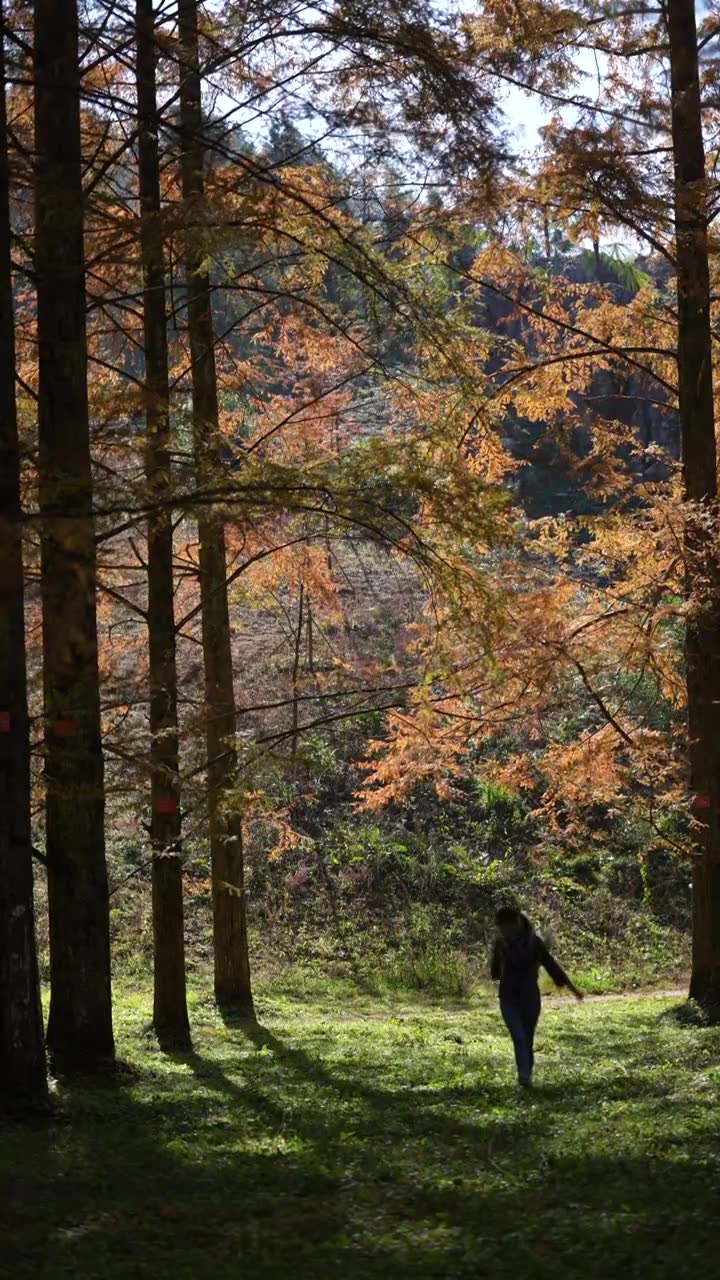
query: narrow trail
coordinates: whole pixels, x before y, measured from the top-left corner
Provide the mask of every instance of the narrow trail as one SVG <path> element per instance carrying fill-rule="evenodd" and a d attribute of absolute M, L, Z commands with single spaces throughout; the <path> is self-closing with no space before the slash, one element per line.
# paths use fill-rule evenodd
<path fill-rule="evenodd" d="M 401 1004 L 378 1010 L 355 1009 L 340 1013 L 333 1011 L 326 1016 L 335 1024 L 347 1024 L 385 1022 L 394 1019 L 400 1022 L 415 1020 L 424 1012 L 443 1013 L 450 1022 L 456 1015 L 472 1012 L 472 1004 L 465 1004 L 447 1007 L 440 1000 L 437 1004 Z M 587 994 L 581 1002 L 576 1002 L 570 995 L 543 994 L 543 1007 L 567 1007 L 580 1009 L 590 1004 L 658 1000 L 687 1001 L 688 985 L 682 987 L 641 989 L 628 992 L 597 994 Z M 262 1018 L 290 1023 L 296 1026 L 316 1026 L 325 1021 L 325 1015 L 319 1012 L 316 1016 L 294 1016 L 286 1010 L 264 1009 L 260 1008 L 258 1012 Z M 479 1009 L 496 1003 L 496 996 L 488 991 L 488 998 L 477 1001 Z"/>
<path fill-rule="evenodd" d="M 659 989 L 655 988 L 626 992 L 585 995 L 582 1004 L 597 1003 L 622 1002 L 657 999 L 672 999 L 687 1000 L 688 988 L 684 986 L 670 989 Z M 567 1004 L 573 997 L 554 995 L 543 996 L 543 1004 L 560 1005 Z"/>

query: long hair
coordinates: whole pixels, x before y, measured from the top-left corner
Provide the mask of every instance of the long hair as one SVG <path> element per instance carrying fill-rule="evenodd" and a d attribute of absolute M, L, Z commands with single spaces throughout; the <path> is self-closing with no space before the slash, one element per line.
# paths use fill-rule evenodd
<path fill-rule="evenodd" d="M 500 929 L 504 925 L 517 925 L 519 929 L 528 934 L 534 932 L 533 927 L 527 916 L 519 908 L 510 906 L 502 906 L 496 913 L 496 924 Z"/>

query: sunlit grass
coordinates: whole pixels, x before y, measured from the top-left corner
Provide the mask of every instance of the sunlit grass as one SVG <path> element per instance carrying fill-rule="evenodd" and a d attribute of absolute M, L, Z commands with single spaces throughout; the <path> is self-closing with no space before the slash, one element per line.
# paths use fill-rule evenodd
<path fill-rule="evenodd" d="M 127 1069 L 112 1083 L 55 1088 L 55 1116 L 49 1124 L 3 1131 L 0 1154 L 3 1199 L 0 1274 L 15 1277 L 215 1277 L 345 1277 L 590 1277 L 696 1275 L 714 1253 L 717 1191 L 720 1031 L 676 1023 L 661 1000 L 548 1007 L 541 1022 L 536 1089 L 530 1097 L 517 1095 L 508 1043 L 491 997 L 451 1004 L 365 993 L 348 983 L 318 983 L 290 974 L 259 993 L 259 1028 L 225 1026 L 204 987 L 191 998 L 195 1045 L 192 1054 L 165 1055 L 148 1031 L 148 992 L 117 990 L 117 1045 Z"/>

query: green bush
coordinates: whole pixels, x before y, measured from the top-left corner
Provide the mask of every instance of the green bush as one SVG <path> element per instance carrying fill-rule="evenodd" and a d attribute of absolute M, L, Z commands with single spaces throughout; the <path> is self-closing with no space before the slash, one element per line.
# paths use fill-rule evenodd
<path fill-rule="evenodd" d="M 376 984 L 380 990 L 418 992 L 434 996 L 463 999 L 468 997 L 473 987 L 473 974 L 471 964 L 464 952 L 439 946 L 432 946 L 419 952 L 408 949 L 403 949 L 389 955 L 380 969 L 375 972 Z"/>

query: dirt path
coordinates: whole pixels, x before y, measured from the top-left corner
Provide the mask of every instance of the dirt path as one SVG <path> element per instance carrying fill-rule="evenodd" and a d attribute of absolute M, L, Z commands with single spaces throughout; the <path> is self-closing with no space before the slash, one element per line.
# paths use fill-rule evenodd
<path fill-rule="evenodd" d="M 686 1000 L 688 988 L 684 986 L 671 989 L 659 989 L 655 988 L 627 992 L 600 994 L 589 994 L 585 996 L 583 1003 L 633 1001 L 655 999 L 675 999 Z M 550 995 L 543 998 L 543 1003 L 556 1005 L 568 1003 L 566 1002 L 573 997 L 554 995 Z"/>
<path fill-rule="evenodd" d="M 424 1008 L 436 1012 L 443 1006 L 440 1000 L 436 1006 L 432 1001 L 426 1004 L 400 1004 L 372 1010 L 354 1009 L 342 1013 L 332 1012 L 331 1019 L 333 1023 L 342 1024 L 385 1022 L 394 1018 L 402 1022 L 417 1019 L 422 1013 Z M 686 1001 L 688 989 L 686 984 L 682 987 L 641 989 L 628 992 L 586 995 L 579 1008 L 589 1004 L 649 1000 L 669 1000 Z M 288 1017 L 286 1010 L 281 1014 L 258 1009 L 262 1018 L 276 1018 L 280 1021 L 292 1022 L 294 1026 L 314 1026 L 323 1021 L 322 1014 L 312 1017 Z M 576 1006 L 576 1002 L 568 995 L 543 995 L 543 1007 Z M 468 1003 L 452 1007 L 444 1006 L 443 1011 L 450 1018 L 456 1014 L 466 1014 L 472 1010 Z"/>

